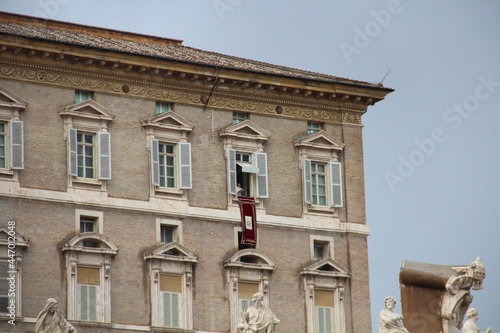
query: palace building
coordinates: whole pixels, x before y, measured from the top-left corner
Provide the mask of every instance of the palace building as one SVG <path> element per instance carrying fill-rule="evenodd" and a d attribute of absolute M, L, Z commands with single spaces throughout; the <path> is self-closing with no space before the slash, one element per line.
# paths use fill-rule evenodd
<path fill-rule="evenodd" d="M 372 104 L 380 101 L 393 90 L 384 86 L 239 58 L 184 46 L 183 41 L 0 12 L 0 332 L 34 332 L 37 315 L 50 297 L 57 299 L 60 311 L 79 332 L 125 333 L 130 332 L 236 332 L 241 312 L 251 304 L 252 295 L 258 291 L 280 321 L 275 332 L 334 333 L 371 333 L 367 240 L 370 231 L 365 215 L 362 137 L 362 116 Z"/>

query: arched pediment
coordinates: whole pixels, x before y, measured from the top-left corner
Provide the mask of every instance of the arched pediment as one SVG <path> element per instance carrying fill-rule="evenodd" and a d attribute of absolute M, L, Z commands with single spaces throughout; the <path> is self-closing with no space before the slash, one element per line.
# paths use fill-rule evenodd
<path fill-rule="evenodd" d="M 270 270 L 274 270 L 275 266 L 274 262 L 266 255 L 254 249 L 244 249 L 234 253 L 226 259 L 224 261 L 224 267 L 244 267 L 249 268 Z"/>
<path fill-rule="evenodd" d="M 182 117 L 178 114 L 172 111 L 166 112 L 154 115 L 142 120 L 142 125 L 145 127 L 157 127 L 165 129 L 169 129 L 174 130 L 190 132 L 195 127 L 192 123 Z"/>
<path fill-rule="evenodd" d="M 24 237 L 19 234 L 14 230 L 9 230 L 8 226 L 0 226 L 0 245 L 4 245 L 6 246 L 11 243 L 13 242 L 9 241 L 9 237 L 12 237 L 14 234 L 16 248 L 17 247 L 28 247 L 29 243 L 28 239 Z"/>
<path fill-rule="evenodd" d="M 338 140 L 335 139 L 329 136 L 324 130 L 311 134 L 307 134 L 298 138 L 294 140 L 294 145 L 298 147 L 309 148 L 313 148 L 331 150 L 343 150 L 344 144 Z"/>
<path fill-rule="evenodd" d="M 245 139 L 257 140 L 262 141 L 266 141 L 270 138 L 270 134 L 262 128 L 249 120 L 245 120 L 236 124 L 231 125 L 220 131 L 220 136 L 225 137 L 235 137 Z"/>
<path fill-rule="evenodd" d="M 60 113 L 61 116 L 77 117 L 102 120 L 110 121 L 114 118 L 114 114 L 110 111 L 104 107 L 93 100 L 89 99 L 84 101 L 68 106 L 62 109 Z"/>
<path fill-rule="evenodd" d="M 349 278 L 350 275 L 347 269 L 346 269 L 332 259 L 330 258 L 324 258 L 311 264 L 303 268 L 300 273 L 302 275 L 317 275 L 335 277 L 340 277 Z"/>
<path fill-rule="evenodd" d="M 3 107 L 19 109 L 23 109 L 27 106 L 27 102 L 7 89 L 3 87 L 0 87 L 0 107 Z"/>
<path fill-rule="evenodd" d="M 61 251 L 77 251 L 82 252 L 97 253 L 116 254 L 118 250 L 117 246 L 110 240 L 105 236 L 101 234 L 92 232 L 78 234 L 68 239 L 64 244 Z M 96 243 L 99 246 L 93 247 L 88 247 L 84 246 L 84 242 Z"/>
<path fill-rule="evenodd" d="M 192 252 L 182 245 L 177 242 L 171 242 L 160 246 L 149 252 L 144 253 L 144 259 L 158 259 L 165 260 L 182 261 L 197 262 L 198 260 L 197 256 Z"/>

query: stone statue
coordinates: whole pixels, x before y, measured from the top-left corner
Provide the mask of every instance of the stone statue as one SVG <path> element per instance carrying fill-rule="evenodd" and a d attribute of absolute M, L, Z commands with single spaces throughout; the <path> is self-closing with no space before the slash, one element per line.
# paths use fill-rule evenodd
<path fill-rule="evenodd" d="M 409 331 L 404 327 L 403 322 L 403 316 L 394 312 L 393 310 L 395 306 L 396 302 L 395 297 L 389 296 L 384 299 L 384 302 L 386 309 L 380 312 L 380 318 L 379 333 L 409 333 Z"/>
<path fill-rule="evenodd" d="M 482 333 L 479 328 L 475 323 L 478 319 L 479 317 L 477 309 L 473 308 L 470 308 L 466 313 L 466 315 L 469 319 L 464 323 L 463 328 L 463 333 Z M 489 333 L 491 332 L 491 328 L 490 327 L 483 333 Z"/>
<path fill-rule="evenodd" d="M 46 302 L 44 307 L 38 315 L 36 322 L 35 329 L 35 333 L 71 333 L 69 332 L 77 333 L 76 329 L 63 317 L 60 311 L 57 307 L 57 301 L 53 298 L 49 298 Z"/>
<path fill-rule="evenodd" d="M 257 293 L 253 295 L 252 300 L 254 304 L 245 310 L 242 314 L 242 319 L 240 323 L 237 327 L 238 333 L 274 333 L 274 325 L 280 323 L 280 321 L 271 311 L 268 307 L 263 304 L 263 294 Z"/>

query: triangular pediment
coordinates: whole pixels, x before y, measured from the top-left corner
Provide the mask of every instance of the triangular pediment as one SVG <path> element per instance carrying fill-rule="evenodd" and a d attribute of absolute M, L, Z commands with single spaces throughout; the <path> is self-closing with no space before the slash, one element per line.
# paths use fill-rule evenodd
<path fill-rule="evenodd" d="M 241 122 L 227 127 L 220 132 L 220 136 L 234 136 L 247 138 L 252 139 L 257 139 L 267 141 L 271 135 L 261 127 L 249 120 L 246 120 Z"/>
<path fill-rule="evenodd" d="M 144 259 L 158 259 L 178 261 L 184 261 L 197 262 L 197 257 L 194 253 L 189 250 L 184 246 L 177 242 L 169 242 L 171 243 L 164 244 L 156 248 L 151 251 L 144 254 Z"/>
<path fill-rule="evenodd" d="M 29 245 L 29 241 L 24 237 L 20 235 L 16 232 L 14 227 L 11 231 L 8 226 L 1 226 L 0 229 L 0 245 L 4 245 L 7 246 L 13 242 L 9 241 L 9 237 L 12 237 L 14 232 L 15 246 L 18 247 L 28 247 Z"/>
<path fill-rule="evenodd" d="M 114 116 L 112 112 L 96 102 L 92 98 L 66 107 L 65 107 L 60 114 L 62 116 L 75 116 L 96 119 L 112 120 Z"/>
<path fill-rule="evenodd" d="M 192 123 L 182 117 L 178 114 L 172 111 L 166 112 L 154 115 L 147 118 L 142 121 L 143 126 L 154 126 L 163 128 L 167 129 L 171 129 L 187 131 L 191 131 L 194 127 Z"/>
<path fill-rule="evenodd" d="M 24 109 L 28 103 L 25 101 L 20 97 L 3 87 L 0 87 L 0 106 L 14 108 L 20 109 Z"/>
<path fill-rule="evenodd" d="M 300 275 L 317 275 L 337 277 L 349 277 L 349 273 L 348 270 L 330 258 L 324 258 L 311 264 L 305 267 L 301 271 Z"/>
<path fill-rule="evenodd" d="M 344 144 L 338 140 L 331 137 L 324 131 L 320 131 L 318 132 L 304 135 L 294 140 L 294 145 L 300 147 L 311 147 L 323 149 L 338 150 L 343 150 Z"/>

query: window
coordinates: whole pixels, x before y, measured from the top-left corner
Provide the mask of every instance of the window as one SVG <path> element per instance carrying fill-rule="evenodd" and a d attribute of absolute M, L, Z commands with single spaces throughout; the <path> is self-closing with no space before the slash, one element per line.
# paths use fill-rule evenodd
<path fill-rule="evenodd" d="M 334 295 L 333 291 L 323 290 L 314 290 L 314 297 L 316 317 L 315 326 L 315 333 L 333 333 L 333 319 L 334 299 Z"/>
<path fill-rule="evenodd" d="M 312 134 L 321 131 L 322 127 L 322 124 L 317 122 L 312 122 L 308 121 L 307 124 L 307 134 Z"/>
<path fill-rule="evenodd" d="M 72 176 L 93 179 L 97 177 L 100 179 L 111 179 L 111 138 L 109 132 L 89 133 L 76 130 L 72 128 L 69 131 L 70 172 Z"/>
<path fill-rule="evenodd" d="M 315 241 L 314 244 L 314 258 L 317 259 L 321 259 L 325 257 L 325 256 L 326 248 L 325 250 L 326 244 L 322 242 Z"/>
<path fill-rule="evenodd" d="M 233 112 L 232 121 L 232 125 L 237 124 L 246 120 L 249 119 L 248 115 L 247 113 L 237 112 Z"/>
<path fill-rule="evenodd" d="M 158 114 L 167 112 L 171 110 L 171 103 L 168 102 L 158 101 L 156 103 L 156 109 L 155 113 Z"/>
<path fill-rule="evenodd" d="M 191 150 L 191 143 L 183 143 L 173 144 L 161 142 L 155 139 L 151 139 L 152 180 L 153 184 L 159 187 L 167 188 L 192 189 Z"/>
<path fill-rule="evenodd" d="M 326 200 L 326 165 L 319 163 L 311 163 L 311 175 L 312 197 L 312 204 L 317 205 L 325 206 L 327 201 Z"/>
<path fill-rule="evenodd" d="M 88 321 L 97 321 L 98 304 L 100 281 L 100 269 L 93 267 L 85 267 L 77 266 L 77 286 L 79 293 L 80 306 L 79 313 L 80 315 L 78 319 Z"/>
<path fill-rule="evenodd" d="M 169 243 L 173 241 L 174 239 L 174 228 L 176 227 L 162 225 L 160 229 L 160 235 L 162 244 L 163 243 Z"/>
<path fill-rule="evenodd" d="M 3 177 L 8 177 L 17 181 L 18 174 L 17 170 L 24 169 L 24 144 L 23 123 L 20 119 L 20 111 L 24 110 L 27 104 L 25 101 L 5 88 L 0 86 L 0 175 Z"/>
<path fill-rule="evenodd" d="M 157 244 L 163 244 L 173 242 L 177 242 L 181 245 L 183 240 L 182 233 L 182 221 L 175 219 L 167 219 L 158 217 L 156 220 L 156 236 Z"/>
<path fill-rule="evenodd" d="M 90 99 L 92 98 L 92 92 L 88 91 L 80 90 L 75 90 L 75 100 L 74 98 L 75 103 L 79 103 Z"/>
<path fill-rule="evenodd" d="M 228 167 L 229 171 L 229 185 L 230 193 L 236 195 L 263 198 L 268 198 L 268 182 L 267 159 L 267 153 L 252 153 L 238 152 L 232 149 L 229 149 Z"/>
<path fill-rule="evenodd" d="M 101 181 L 111 179 L 111 135 L 107 130 L 108 122 L 112 120 L 114 116 L 111 112 L 100 105 L 91 99 L 88 99 L 78 103 L 64 108 L 59 114 L 64 117 L 67 136 L 68 152 L 68 166 L 69 182 L 70 186 L 80 183 L 84 183 L 88 186 L 99 186 L 100 189 L 105 189 L 105 182 Z"/>
<path fill-rule="evenodd" d="M 299 155 L 302 162 L 303 182 L 304 204 L 304 211 L 314 213 L 324 213 L 335 214 L 338 212 L 334 208 L 343 207 L 342 165 L 339 161 L 339 154 L 343 149 L 344 144 L 337 140 L 329 137 L 323 130 L 312 134 L 307 134 L 295 140 L 294 145 L 299 148 Z"/>
<path fill-rule="evenodd" d="M 310 238 L 311 250 L 310 248 L 311 254 L 311 258 L 317 260 L 325 258 L 334 258 L 333 247 L 334 241 L 333 237 L 323 236 L 311 235 Z"/>
<path fill-rule="evenodd" d="M 225 127 L 220 133 L 223 138 L 225 147 L 227 151 L 228 193 L 229 202 L 231 205 L 238 195 L 242 195 L 259 198 L 269 198 L 268 185 L 268 177 L 267 154 L 263 152 L 263 144 L 269 139 L 270 135 L 266 131 L 249 120 Z"/>
<path fill-rule="evenodd" d="M 8 307 L 10 302 L 9 291 L 9 271 L 11 271 L 9 268 L 9 262 L 5 260 L 0 260 L 0 313 L 8 313 Z"/>
<path fill-rule="evenodd" d="M 95 229 L 96 223 L 96 218 L 92 217 L 86 217 L 82 216 L 80 219 L 80 231 L 81 233 L 86 232 L 95 232 L 96 228 Z"/>
<path fill-rule="evenodd" d="M 182 303 L 181 295 L 182 291 L 182 277 L 180 276 L 161 274 L 160 277 L 160 287 L 162 302 L 163 326 L 168 327 L 176 328 L 180 328 L 180 322 Z"/>
<path fill-rule="evenodd" d="M 259 285 L 255 283 L 238 282 L 238 295 L 240 307 L 239 309 L 239 313 L 241 313 L 246 309 L 252 305 L 253 303 L 252 299 L 254 294 L 259 292 Z"/>
<path fill-rule="evenodd" d="M 305 290 L 306 305 L 307 333 L 346 333 L 346 325 L 344 295 L 344 290 L 348 284 L 349 274 L 346 269 L 339 265 L 332 258 L 323 258 L 303 268 L 300 273 L 302 277 Z"/>
<path fill-rule="evenodd" d="M 265 302 L 269 302 L 269 283 L 271 274 L 275 267 L 274 262 L 266 255 L 254 249 L 244 249 L 234 253 L 223 262 L 227 275 L 227 280 L 230 284 L 229 291 L 229 300 L 231 319 L 231 332 L 236 333 L 242 310 L 252 304 L 252 295 L 258 292 L 262 294 Z"/>
<path fill-rule="evenodd" d="M 172 111 L 168 111 L 148 117 L 141 122 L 146 129 L 146 136 L 150 153 L 151 177 L 151 196 L 168 196 L 175 198 L 187 200 L 186 190 L 192 188 L 192 174 L 191 143 L 187 142 L 187 135 L 194 127 L 191 123 Z"/>
<path fill-rule="evenodd" d="M 79 233 L 65 242 L 62 248 L 66 261 L 67 294 L 68 310 L 68 320 L 74 320 L 91 321 L 111 323 L 111 265 L 112 259 L 118 252 L 116 245 L 103 235 L 95 233 Z M 84 245 L 89 242 L 96 245 L 89 247 Z"/>
<path fill-rule="evenodd" d="M 161 245 L 152 251 L 144 254 L 150 277 L 151 322 L 152 326 L 176 328 L 189 329 L 193 329 L 193 268 L 197 261 L 197 257 L 190 251 L 180 244 L 174 241 L 170 243 Z"/>

